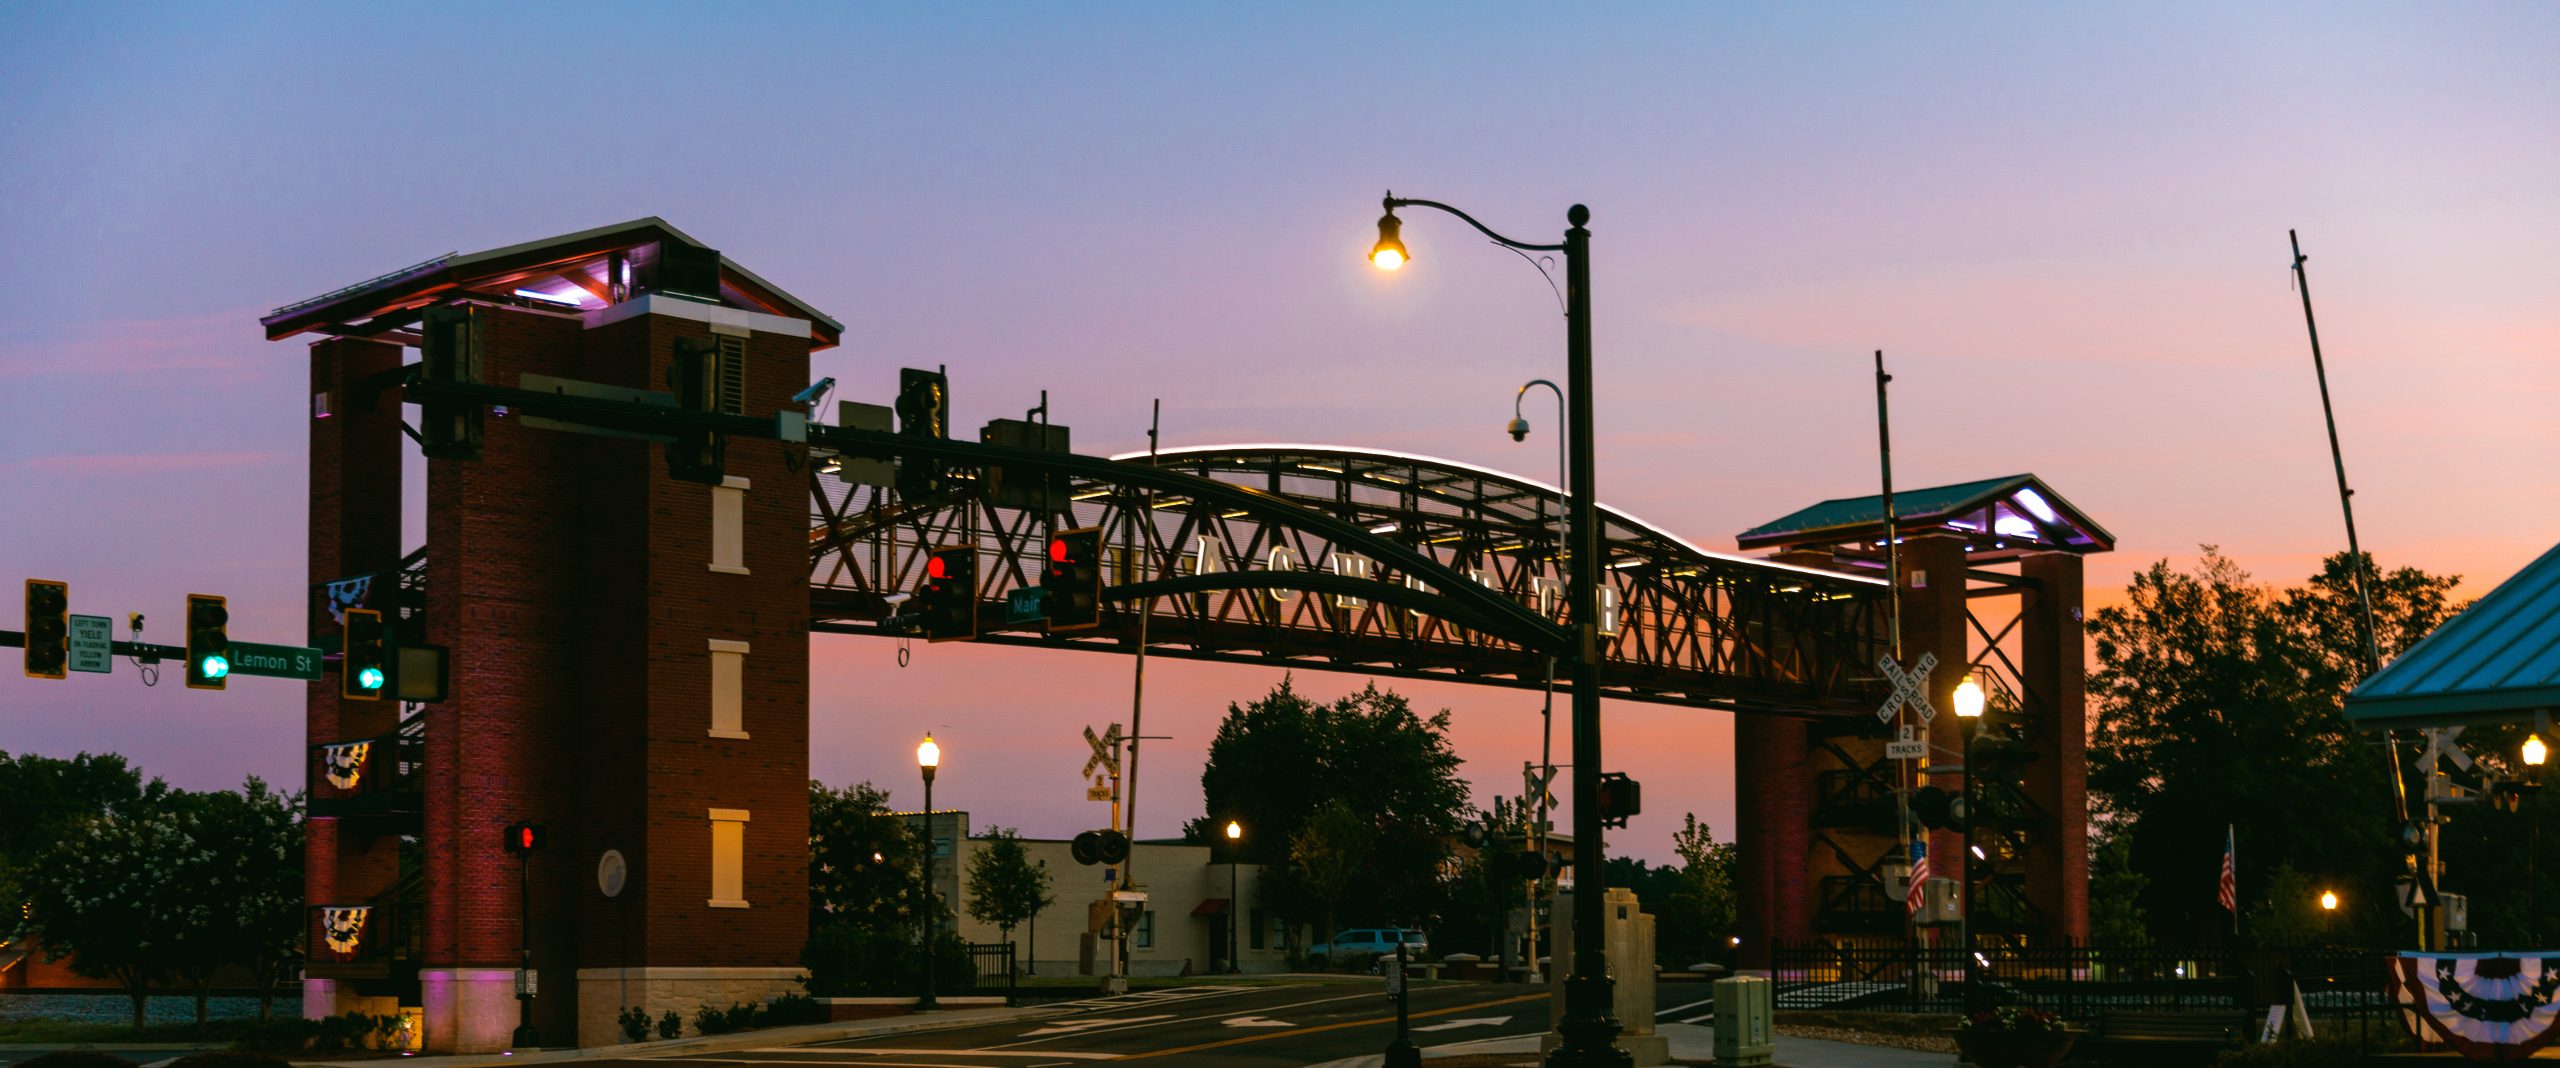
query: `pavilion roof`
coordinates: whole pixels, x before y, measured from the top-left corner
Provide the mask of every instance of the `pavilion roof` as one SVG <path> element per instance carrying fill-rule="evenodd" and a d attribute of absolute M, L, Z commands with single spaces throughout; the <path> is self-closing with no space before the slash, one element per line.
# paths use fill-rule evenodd
<path fill-rule="evenodd" d="M 2560 544 L 2555 546 L 2365 680 L 2344 701 L 2348 722 L 2360 727 L 2449 726 L 2468 723 L 2515 722 L 2560 712 Z"/>
<path fill-rule="evenodd" d="M 1940 533 L 1968 538 L 1968 557 L 1979 562 L 2041 552 L 2094 553 L 2113 549 L 2114 536 L 2031 473 L 1961 483 L 1896 491 L 1894 498 L 1897 534 L 1901 538 Z M 1884 512 L 1881 494 L 1825 500 L 1742 532 L 1737 538 L 1740 549 L 1822 547 L 1853 557 L 1875 554 L 1884 536 Z"/>

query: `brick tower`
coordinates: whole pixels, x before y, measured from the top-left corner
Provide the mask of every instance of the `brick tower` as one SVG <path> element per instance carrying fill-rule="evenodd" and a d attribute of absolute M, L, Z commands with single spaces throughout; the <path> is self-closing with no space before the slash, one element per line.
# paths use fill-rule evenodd
<path fill-rule="evenodd" d="M 1903 662 L 1933 653 L 1938 663 L 1926 691 L 1938 714 L 1925 732 L 1940 766 L 1958 760 L 1964 744 L 1951 696 L 1968 671 L 1990 693 L 1984 723 L 2018 735 L 2035 757 L 2016 772 L 1976 779 L 1984 816 L 1976 834 L 1973 931 L 1984 942 L 2048 945 L 2087 938 L 2084 653 L 2081 556 L 2112 549 L 2114 537 L 2030 474 L 1897 493 Z M 1891 729 L 1871 715 L 1817 721 L 1746 715 L 1736 726 L 1738 887 L 1742 964 L 1766 970 L 1775 944 L 1904 945 L 1914 932 L 1906 911 L 1909 863 L 1898 832 L 1897 781 L 1958 789 L 1955 775 L 1912 776 L 1913 765 L 1885 758 Z M 1740 534 L 1741 548 L 1773 548 L 1785 562 L 1876 576 L 1884 570 L 1882 502 L 1873 496 L 1826 501 Z M 1963 836 L 1943 829 L 1928 834 L 1929 876 L 1960 882 Z M 1931 936 L 1954 945 L 1953 928 Z"/>
<path fill-rule="evenodd" d="M 656 218 L 472 254 L 446 256 L 279 310 L 263 321 L 272 340 L 312 332 L 312 644 L 334 649 L 340 609 L 371 606 L 395 621 L 404 641 L 449 649 L 449 696 L 426 704 L 346 700 L 334 673 L 312 688 L 308 707 L 311 807 L 307 887 L 314 925 L 305 1014 L 406 1011 L 421 1018 L 424 1048 L 458 1053 L 506 1048 L 517 1025 L 519 940 L 530 930 L 534 1022 L 546 1047 L 618 1042 L 615 1015 L 628 1006 L 661 1016 L 793 990 L 807 921 L 808 611 L 804 450 L 771 441 L 730 441 L 722 485 L 670 480 L 660 443 L 577 431 L 492 408 L 479 457 L 427 461 L 424 546 L 401 546 L 402 363 L 423 318 L 468 309 L 459 342 L 474 347 L 487 384 L 619 397 L 660 390 L 678 338 L 714 346 L 717 408 L 768 416 L 807 384 L 810 352 L 838 342 L 841 325 Z M 548 844 L 522 861 L 503 847 L 502 829 L 520 821 L 544 825 Z M 530 925 L 519 903 L 519 863 L 529 864 Z"/>

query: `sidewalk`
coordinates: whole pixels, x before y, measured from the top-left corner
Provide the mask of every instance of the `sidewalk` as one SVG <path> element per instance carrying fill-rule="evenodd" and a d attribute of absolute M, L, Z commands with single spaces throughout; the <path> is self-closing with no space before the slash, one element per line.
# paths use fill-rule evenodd
<path fill-rule="evenodd" d="M 1040 1019 L 1078 1011 L 1077 1006 L 1058 1004 L 1015 1008 L 994 1008 L 924 1013 L 876 1019 L 767 1028 L 729 1034 L 595 1047 L 552 1049 L 517 1054 L 487 1053 L 400 1058 L 398 1068 L 475 1068 L 724 1052 L 787 1045 L 800 1045 L 899 1034 L 1002 1021 Z M 372 1059 L 338 1062 L 297 1060 L 296 1065 L 311 1068 L 385 1068 L 386 1061 Z"/>
<path fill-rule="evenodd" d="M 1951 1068 L 1954 1055 L 1820 1040 L 1776 1036 L 1775 1064 L 1780 1068 Z M 1667 1038 L 1673 1059 L 1709 1065 L 1715 1059 L 1712 1027 L 1686 1024 L 1659 1024 L 1655 1030 Z M 1540 1036 L 1530 1035 L 1481 1040 L 1423 1048 L 1422 1055 L 1427 1060 L 1467 1055 L 1510 1053 L 1533 1054 L 1539 1049 Z M 1381 1054 L 1325 1062 L 1310 1068 L 1379 1068 L 1384 1061 Z"/>

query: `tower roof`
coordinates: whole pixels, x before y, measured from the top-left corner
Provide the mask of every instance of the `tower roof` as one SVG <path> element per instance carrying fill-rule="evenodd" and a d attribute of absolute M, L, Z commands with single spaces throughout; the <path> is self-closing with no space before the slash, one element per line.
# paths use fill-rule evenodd
<path fill-rule="evenodd" d="M 310 331 L 337 336 L 378 336 L 414 323 L 422 307 L 461 293 L 552 310 L 596 310 L 611 304 L 616 281 L 630 291 L 655 289 L 668 246 L 709 253 L 708 247 L 660 218 L 654 216 L 469 254 L 451 253 L 279 308 L 260 320 L 271 341 Z M 841 341 L 842 324 L 723 255 L 718 255 L 717 304 L 810 321 L 813 347 L 827 348 Z M 625 267 L 623 279 L 610 278 L 617 257 Z M 707 285 L 695 299 L 713 300 Z"/>
<path fill-rule="evenodd" d="M 2433 727 L 2472 723 L 2513 722 L 2560 713 L 2560 544 L 2555 546 L 2362 682 L 2346 699 L 2344 713 L 2349 722 L 2364 728 Z"/>
<path fill-rule="evenodd" d="M 2040 552 L 2096 553 L 2113 549 L 2114 537 L 2033 474 L 2018 475 L 1895 492 L 1894 509 L 1898 537 L 1937 533 L 1968 538 L 1968 557 L 1979 562 Z M 1881 494 L 1827 500 L 1752 528 L 1736 536 L 1740 548 L 1830 548 L 1845 558 L 1880 555 L 1884 515 Z"/>

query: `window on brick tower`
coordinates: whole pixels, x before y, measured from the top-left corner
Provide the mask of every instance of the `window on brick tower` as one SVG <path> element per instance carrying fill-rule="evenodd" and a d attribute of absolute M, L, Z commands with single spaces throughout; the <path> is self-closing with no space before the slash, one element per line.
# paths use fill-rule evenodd
<path fill-rule="evenodd" d="M 722 484 L 711 488 L 711 558 L 708 566 L 711 571 L 736 574 L 749 574 L 749 569 L 743 564 L 743 514 L 744 498 L 751 487 L 750 480 L 737 476 L 727 476 Z"/>
<path fill-rule="evenodd" d="M 717 347 L 716 374 L 716 407 L 718 411 L 730 414 L 744 414 L 746 338 L 723 335 L 716 338 Z"/>
<path fill-rule="evenodd" d="M 746 810 L 709 809 L 711 856 L 711 881 L 709 906 L 716 908 L 749 908 L 743 889 L 743 840 L 750 813 Z"/>
<path fill-rule="evenodd" d="M 750 651 L 750 643 L 709 638 L 707 645 L 710 662 L 710 710 L 708 734 L 712 737 L 742 739 L 749 738 L 743 724 L 743 659 Z"/>

